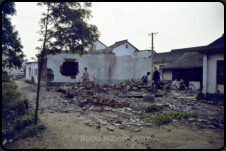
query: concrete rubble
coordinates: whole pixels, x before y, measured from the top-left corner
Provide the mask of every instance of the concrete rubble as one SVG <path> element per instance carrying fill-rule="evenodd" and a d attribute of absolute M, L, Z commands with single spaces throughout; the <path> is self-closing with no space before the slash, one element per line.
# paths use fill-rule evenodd
<path fill-rule="evenodd" d="M 84 124 L 99 129 L 107 127 L 109 131 L 113 131 L 116 129 L 124 129 L 128 127 L 133 129 L 133 131 L 138 132 L 142 130 L 142 127 L 156 127 L 154 121 L 144 122 L 138 118 L 139 114 L 145 112 L 143 108 L 144 105 L 149 105 L 153 102 L 144 101 L 143 98 L 137 97 L 146 94 L 152 95 L 150 92 L 150 85 L 140 83 L 133 80 L 127 80 L 118 84 L 100 84 L 92 82 L 86 83 L 67 83 L 57 87 L 47 90 L 41 87 L 40 91 L 39 112 L 43 112 L 48 109 L 52 112 L 73 113 L 78 113 L 77 118 L 85 117 L 91 121 Z M 189 95 L 178 93 L 172 91 L 160 89 L 158 93 L 163 95 L 154 97 L 154 102 L 159 105 L 164 105 L 163 111 L 172 111 L 187 112 L 198 111 L 198 119 L 191 118 L 187 121 L 194 123 L 198 122 L 202 123 L 214 122 L 218 123 L 222 128 L 224 124 L 224 109 L 215 110 L 207 107 L 202 103 L 195 99 L 196 94 L 189 94 Z M 35 109 L 36 97 L 33 100 L 29 100 L 29 108 Z M 178 120 L 174 119 L 171 123 L 180 123 Z M 210 123 L 210 124 L 209 128 L 216 128 Z M 158 114 L 154 113 L 151 115 L 154 116 Z"/>

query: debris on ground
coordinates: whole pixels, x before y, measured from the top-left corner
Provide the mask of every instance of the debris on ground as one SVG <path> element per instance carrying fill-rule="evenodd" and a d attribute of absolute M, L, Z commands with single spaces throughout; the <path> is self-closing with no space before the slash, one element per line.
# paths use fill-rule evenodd
<path fill-rule="evenodd" d="M 196 99 L 196 93 L 192 94 L 184 94 L 176 92 L 172 90 L 167 90 L 159 89 L 157 94 L 153 95 L 150 91 L 150 85 L 135 81 L 131 79 L 122 82 L 118 84 L 100 84 L 92 82 L 84 83 L 65 83 L 59 87 L 55 87 L 48 90 L 42 87 L 40 89 L 40 94 L 39 109 L 40 114 L 44 113 L 44 110 L 49 109 L 51 113 L 58 112 L 62 112 L 66 113 L 73 112 L 79 112 L 78 117 L 84 116 L 93 121 L 93 123 L 97 123 L 96 128 L 100 129 L 105 128 L 100 125 L 112 125 L 116 128 L 123 129 L 127 127 L 133 128 L 133 131 L 139 132 L 142 126 L 151 127 L 156 125 L 152 120 L 144 122 L 138 117 L 142 114 L 146 115 L 156 116 L 157 110 L 150 113 L 145 112 L 144 106 L 149 106 L 154 103 L 161 106 L 164 106 L 161 112 L 168 112 L 175 111 L 183 113 L 187 113 L 195 111 L 198 112 L 198 119 L 194 118 L 190 118 L 186 121 L 193 123 L 201 123 L 216 122 L 220 127 L 224 127 L 224 109 L 220 108 L 217 111 L 213 108 L 209 108 L 199 100 Z M 29 104 L 29 108 L 35 109 L 36 103 L 36 97 L 32 100 L 28 100 Z M 144 101 L 142 96 L 153 96 L 152 101 Z M 175 118 L 171 123 L 180 123 Z M 113 131 L 114 127 L 108 127 L 108 130 Z M 213 128 L 216 126 L 212 124 L 208 128 Z M 88 123 L 92 127 L 93 124 Z M 102 115 L 103 112 L 106 115 Z"/>

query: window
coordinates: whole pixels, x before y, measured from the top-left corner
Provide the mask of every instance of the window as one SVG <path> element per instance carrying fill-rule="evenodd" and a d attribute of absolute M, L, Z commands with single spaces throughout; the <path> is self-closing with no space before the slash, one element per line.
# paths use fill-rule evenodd
<path fill-rule="evenodd" d="M 65 59 L 65 63 L 64 61 L 63 63 L 60 67 L 60 73 L 64 76 L 70 76 L 71 78 L 75 78 L 79 72 L 79 66 L 78 62 L 74 62 L 77 60 L 75 59 Z"/>
<path fill-rule="evenodd" d="M 173 72 L 172 79 L 174 81 L 176 79 L 180 81 L 182 79 L 184 81 L 201 81 L 202 79 L 202 68 L 193 68 L 191 69 L 175 69 L 171 72 Z"/>
<path fill-rule="evenodd" d="M 217 63 L 217 84 L 224 84 L 224 60 L 218 60 Z"/>
<path fill-rule="evenodd" d="M 29 76 L 31 76 L 31 68 L 29 68 Z"/>
<path fill-rule="evenodd" d="M 126 48 L 128 48 L 128 45 L 126 45 Z"/>

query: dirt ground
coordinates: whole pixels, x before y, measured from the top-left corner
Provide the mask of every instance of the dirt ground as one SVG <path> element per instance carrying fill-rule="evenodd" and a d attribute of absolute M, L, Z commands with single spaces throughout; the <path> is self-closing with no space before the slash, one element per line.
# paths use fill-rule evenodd
<path fill-rule="evenodd" d="M 140 132 L 134 132 L 135 128 L 127 127 L 125 129 L 121 129 L 117 128 L 112 125 L 107 124 L 107 126 L 102 125 L 101 129 L 98 129 L 94 126 L 85 126 L 84 122 L 87 121 L 85 116 L 76 117 L 80 114 L 77 110 L 72 113 L 65 113 L 55 112 L 51 114 L 49 110 L 45 110 L 44 114 L 38 114 L 39 117 L 44 124 L 47 128 L 42 134 L 38 134 L 37 136 L 19 140 L 9 143 L 7 143 L 4 147 L 8 149 L 146 149 L 148 145 L 155 149 L 221 149 L 224 145 L 224 130 L 216 128 L 217 129 L 210 129 L 206 124 L 200 129 L 194 128 L 195 124 L 188 123 L 188 122 L 177 124 L 170 124 L 161 126 L 149 127 L 143 127 Z M 18 91 L 25 95 L 29 99 L 33 99 L 34 96 L 36 96 L 36 92 L 30 88 L 34 86 L 19 80 L 14 82 L 19 86 Z M 114 127 L 114 131 L 109 131 L 106 127 Z M 152 135 L 155 135 L 154 139 L 151 138 Z M 133 140 L 137 137 L 137 141 Z M 129 140 L 124 140 L 128 138 L 129 136 Z M 168 131 L 169 128 L 172 131 Z M 192 131 L 193 128 L 196 131 Z"/>

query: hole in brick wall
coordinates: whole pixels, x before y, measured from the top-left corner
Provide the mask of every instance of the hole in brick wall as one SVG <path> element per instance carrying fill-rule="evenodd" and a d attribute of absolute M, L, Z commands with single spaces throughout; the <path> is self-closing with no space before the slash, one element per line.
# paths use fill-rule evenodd
<path fill-rule="evenodd" d="M 78 73 L 79 73 L 78 66 L 78 62 L 70 61 L 65 61 L 60 67 L 60 73 L 64 76 L 69 76 L 73 79 L 75 79 Z"/>

